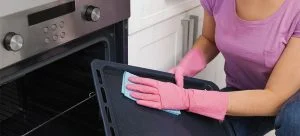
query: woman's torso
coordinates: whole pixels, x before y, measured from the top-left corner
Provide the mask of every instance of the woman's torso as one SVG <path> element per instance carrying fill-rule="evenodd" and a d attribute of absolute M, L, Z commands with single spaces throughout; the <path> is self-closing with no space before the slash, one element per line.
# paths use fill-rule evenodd
<path fill-rule="evenodd" d="M 300 9 L 300 0 L 285 0 L 278 10 L 270 16 L 262 20 L 256 21 L 247 21 L 240 18 L 236 12 L 236 0 L 201 0 L 206 2 L 205 6 L 211 6 L 205 8 L 210 8 L 214 17 L 216 24 L 215 38 L 217 47 L 225 58 L 225 69 L 227 86 L 235 87 L 241 89 L 263 89 L 275 65 L 286 46 L 289 40 L 293 35 L 296 28 L 299 23 L 300 15 L 299 13 Z"/>

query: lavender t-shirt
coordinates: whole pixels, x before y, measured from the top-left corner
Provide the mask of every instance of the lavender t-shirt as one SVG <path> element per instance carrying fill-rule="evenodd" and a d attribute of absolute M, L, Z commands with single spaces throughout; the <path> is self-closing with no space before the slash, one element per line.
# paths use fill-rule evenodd
<path fill-rule="evenodd" d="M 217 47 L 225 58 L 225 69 L 227 86 L 231 87 L 235 87 L 239 89 L 263 89 L 276 63 L 280 57 L 288 42 L 291 37 L 300 37 L 300 0 L 286 0 L 274 14 L 263 20 L 255 21 L 247 21 L 239 18 L 236 12 L 236 5 L 235 7 L 236 0 L 200 0 L 202 5 L 207 12 L 214 17 L 216 24 L 215 38 Z M 299 61 L 295 61 L 295 63 L 299 63 Z"/>

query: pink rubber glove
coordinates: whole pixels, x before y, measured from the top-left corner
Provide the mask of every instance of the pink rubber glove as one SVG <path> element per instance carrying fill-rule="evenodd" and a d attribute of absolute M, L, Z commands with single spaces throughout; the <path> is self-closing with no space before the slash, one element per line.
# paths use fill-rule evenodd
<path fill-rule="evenodd" d="M 169 71 L 170 73 L 175 74 L 175 76 L 176 82 L 178 86 L 183 87 L 184 81 L 183 82 L 184 76 L 194 77 L 192 76 L 194 76 L 205 68 L 207 64 L 205 60 L 204 56 L 201 50 L 197 48 L 193 48 L 188 52 L 180 62 L 179 65 L 178 65 L 170 70 Z"/>
<path fill-rule="evenodd" d="M 152 108 L 163 110 L 184 110 L 220 120 L 224 120 L 226 114 L 228 102 L 228 94 L 226 93 L 214 91 L 205 91 L 201 90 L 185 89 L 176 85 L 172 83 L 167 82 L 163 82 L 151 79 L 138 77 L 130 77 L 128 80 L 135 84 L 128 84 L 126 89 L 133 91 L 131 94 L 132 97 L 137 99 L 137 104 Z"/>

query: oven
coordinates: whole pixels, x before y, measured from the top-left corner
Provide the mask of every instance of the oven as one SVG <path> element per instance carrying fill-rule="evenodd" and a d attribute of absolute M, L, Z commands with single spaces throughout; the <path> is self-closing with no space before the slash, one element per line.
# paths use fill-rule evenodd
<path fill-rule="evenodd" d="M 97 59 L 127 64 L 127 45 L 128 29 L 127 20 L 130 15 L 130 0 L 48 0 L 49 2 L 0 17 L 0 38 L 1 42 L 0 51 L 0 136 L 18 136 L 22 135 L 27 136 L 96 136 L 105 135 L 104 128 L 95 94 L 90 64 L 92 60 Z M 27 2 L 35 2 L 31 0 Z"/>

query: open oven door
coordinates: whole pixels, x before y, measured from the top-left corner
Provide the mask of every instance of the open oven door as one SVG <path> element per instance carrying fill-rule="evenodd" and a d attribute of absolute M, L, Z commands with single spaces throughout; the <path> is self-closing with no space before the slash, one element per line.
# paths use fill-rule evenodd
<path fill-rule="evenodd" d="M 104 125 L 106 136 L 113 136 L 165 136 L 169 135 L 176 136 L 197 136 L 201 135 L 210 136 L 223 136 L 227 135 L 225 129 L 220 122 L 206 117 L 182 111 L 180 115 L 176 116 L 165 112 L 137 105 L 135 102 L 128 99 L 121 93 L 123 73 L 128 72 L 138 76 L 156 79 L 162 81 L 175 82 L 174 78 L 171 74 L 152 70 L 146 69 L 105 61 L 95 60 L 92 64 L 92 69 L 97 96 Z M 190 78 L 185 78 L 185 88 L 190 88 L 212 90 L 218 90 L 218 88 L 213 82 Z"/>

